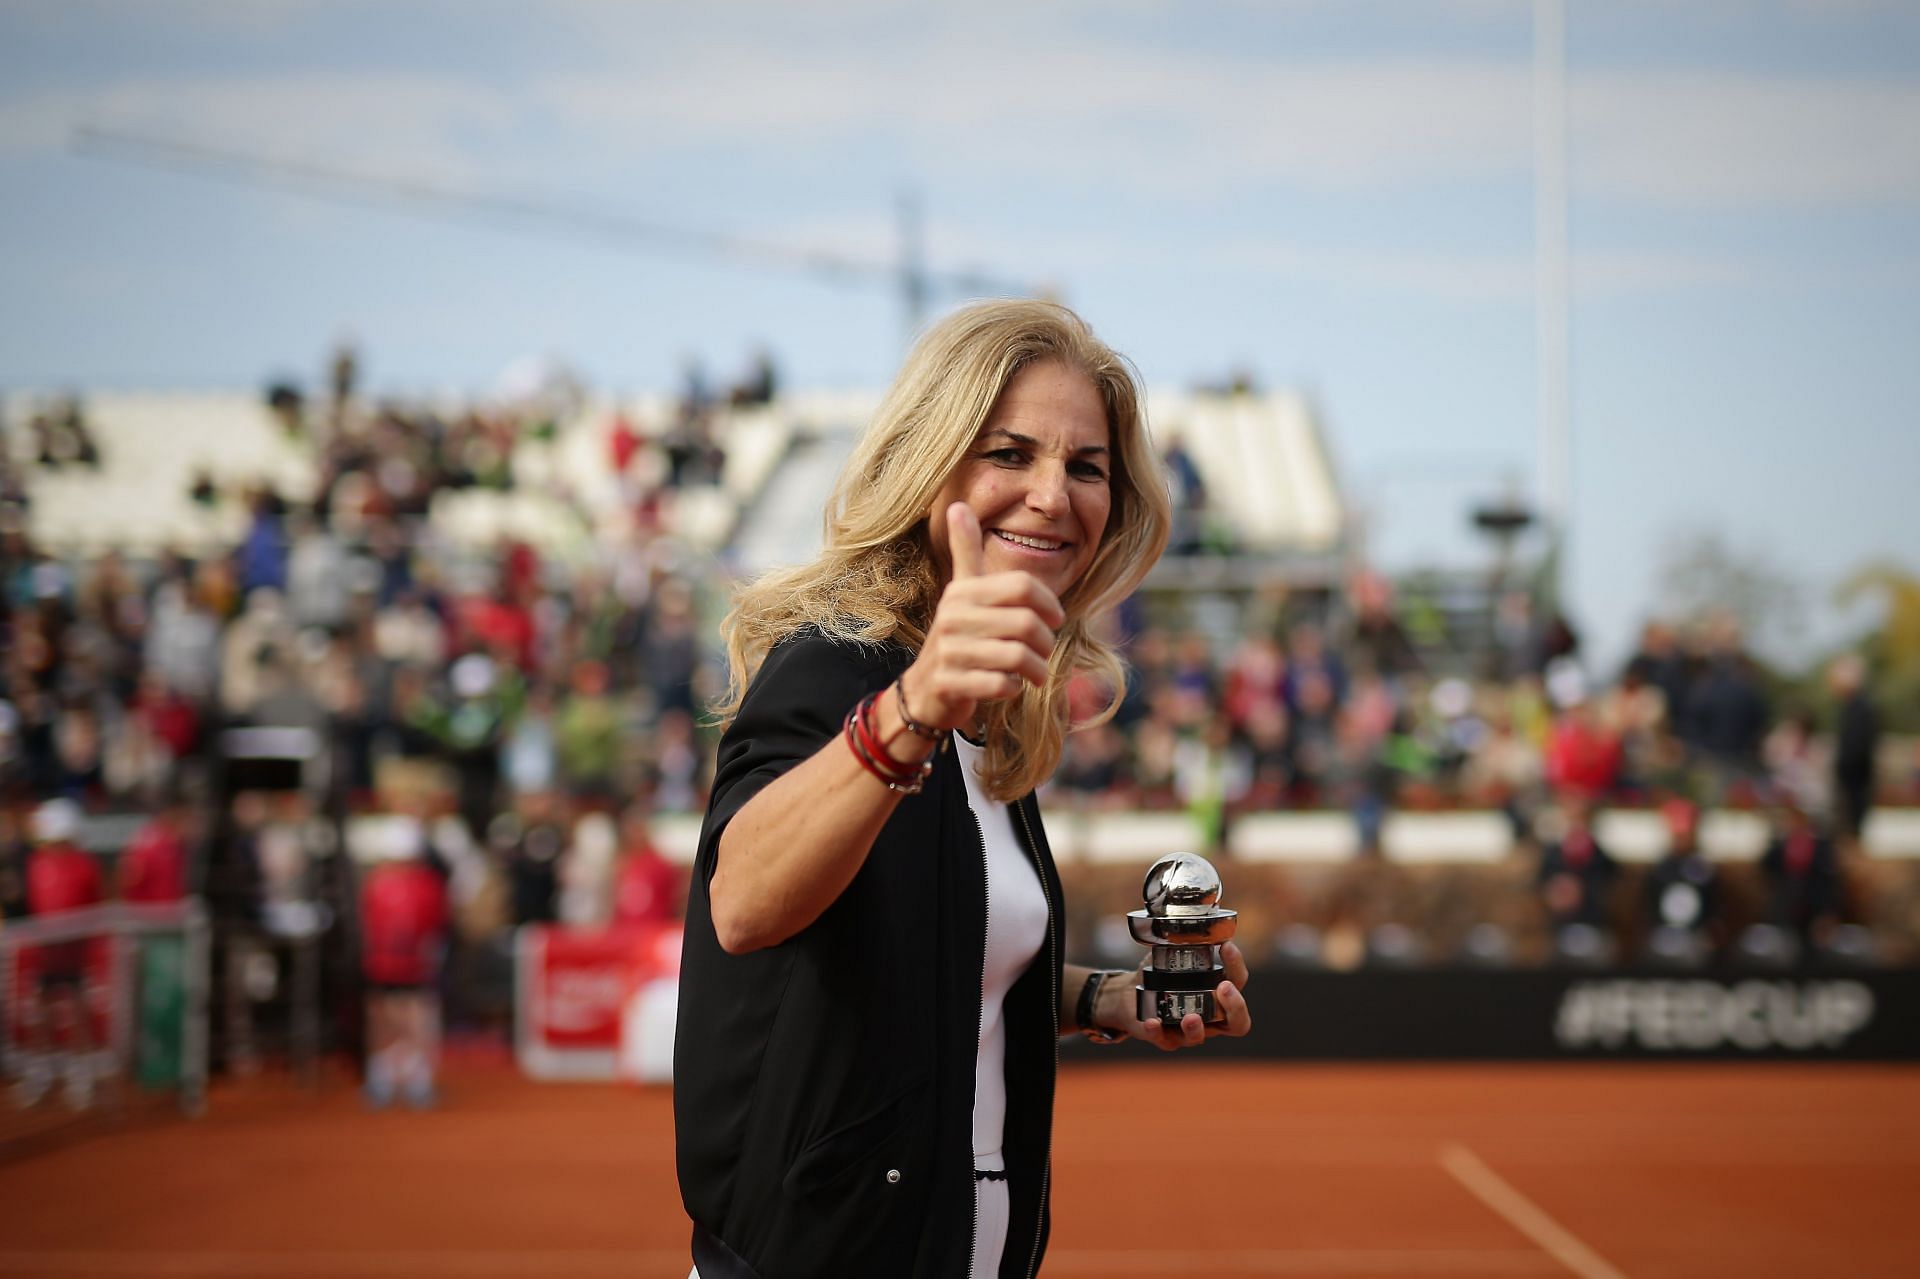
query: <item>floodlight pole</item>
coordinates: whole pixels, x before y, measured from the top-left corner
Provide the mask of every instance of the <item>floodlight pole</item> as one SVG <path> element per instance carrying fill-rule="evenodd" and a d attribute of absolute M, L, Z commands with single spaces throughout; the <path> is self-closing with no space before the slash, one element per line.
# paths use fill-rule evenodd
<path fill-rule="evenodd" d="M 1534 174 L 1538 472 L 1539 505 L 1554 553 L 1555 568 L 1550 588 L 1557 597 L 1567 572 L 1573 501 L 1572 427 L 1569 387 L 1569 318 L 1570 302 L 1565 21 L 1565 0 L 1534 0 Z"/>
<path fill-rule="evenodd" d="M 921 207 L 917 192 L 911 188 L 901 188 L 896 201 L 899 254 L 898 269 L 905 328 L 905 339 L 909 344 L 916 337 L 925 317 L 928 303 L 929 285 L 925 262 L 924 228 Z"/>

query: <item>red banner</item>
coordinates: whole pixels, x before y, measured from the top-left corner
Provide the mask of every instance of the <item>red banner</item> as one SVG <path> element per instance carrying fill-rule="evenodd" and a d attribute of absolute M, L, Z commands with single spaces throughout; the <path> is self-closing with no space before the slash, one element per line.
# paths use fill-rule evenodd
<path fill-rule="evenodd" d="M 648 983 L 677 975 L 681 930 L 676 924 L 588 931 L 546 926 L 524 927 L 519 934 L 516 982 L 518 997 L 517 1056 L 526 1072 L 540 1078 L 613 1078 L 616 1072 L 616 1055 L 620 1046 L 623 1010 L 632 992 Z"/>

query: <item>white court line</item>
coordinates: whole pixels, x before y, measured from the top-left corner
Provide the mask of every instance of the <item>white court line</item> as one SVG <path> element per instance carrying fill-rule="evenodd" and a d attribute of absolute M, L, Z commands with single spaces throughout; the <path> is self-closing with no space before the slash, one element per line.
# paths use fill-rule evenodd
<path fill-rule="evenodd" d="M 1164 1275 L 1209 1272 L 1369 1276 L 1446 1275 L 1489 1276 L 1558 1273 L 1550 1261 L 1531 1249 L 1480 1250 L 1256 1249 L 1191 1248 L 1177 1251 L 1133 1250 L 1058 1250 L 1049 1248 L 1043 1269 L 1048 1274 L 1082 1274 L 1106 1276 L 1137 1274 Z"/>
<path fill-rule="evenodd" d="M 1622 1272 L 1611 1265 L 1493 1171 L 1475 1153 L 1462 1144 L 1448 1144 L 1439 1152 L 1440 1165 L 1483 1203 L 1540 1246 L 1581 1279 L 1626 1279 Z"/>
<path fill-rule="evenodd" d="M 46 1249 L 32 1251 L 0 1250 L 0 1275 L 275 1276 L 387 1276 L 678 1275 L 690 1265 L 687 1248 L 647 1250 L 481 1250 L 475 1249 L 367 1251 L 225 1251 L 153 1250 L 93 1251 Z"/>
<path fill-rule="evenodd" d="M 269 1252 L 157 1250 L 93 1251 L 72 1250 L 0 1251 L 0 1275 L 277 1276 L 372 1276 L 679 1275 L 688 1264 L 686 1250 L 420 1250 L 397 1251 Z M 1342 1249 L 1260 1250 L 1048 1250 L 1045 1269 L 1051 1273 L 1101 1275 L 1184 1273 L 1202 1260 L 1210 1267 L 1247 1273 L 1376 1276 L 1397 1275 L 1538 1276 L 1552 1264 L 1534 1250 L 1364 1250 Z"/>

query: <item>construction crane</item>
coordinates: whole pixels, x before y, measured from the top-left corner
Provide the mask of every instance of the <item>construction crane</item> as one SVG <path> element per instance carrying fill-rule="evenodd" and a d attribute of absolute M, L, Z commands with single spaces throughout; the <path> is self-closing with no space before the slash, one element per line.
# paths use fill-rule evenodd
<path fill-rule="evenodd" d="M 907 334 L 917 333 L 935 296 L 1053 296 L 1058 291 L 970 270 L 934 270 L 926 264 L 921 203 L 913 191 L 903 189 L 896 203 L 896 255 L 890 260 L 818 250 L 507 193 L 484 191 L 429 181 L 371 174 L 319 163 L 243 151 L 190 140 L 84 125 L 71 134 L 71 150 L 83 157 L 208 177 L 255 187 L 273 186 L 309 196 L 487 222 L 528 233 L 581 235 L 626 250 L 658 254 L 684 252 L 775 269 L 795 271 L 838 284 L 891 286 L 899 300 Z"/>

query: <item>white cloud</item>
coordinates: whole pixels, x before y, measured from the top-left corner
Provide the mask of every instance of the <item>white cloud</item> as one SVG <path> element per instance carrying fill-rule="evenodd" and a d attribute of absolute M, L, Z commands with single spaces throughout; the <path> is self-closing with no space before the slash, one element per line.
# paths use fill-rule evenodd
<path fill-rule="evenodd" d="M 1851 20 L 1886 12 L 1896 13 L 1910 11 L 1910 0 L 1786 0 L 1785 8 L 1789 11 L 1813 18 Z"/>
<path fill-rule="evenodd" d="M 1682 291 L 1692 289 L 1754 286 L 1778 282 L 1777 271 L 1752 261 L 1705 254 L 1648 250 L 1591 250 L 1574 252 L 1571 264 L 1572 287 L 1580 297 L 1589 298 Z"/>
<path fill-rule="evenodd" d="M 1317 189 L 1407 185 L 1516 168 L 1528 157 L 1525 73 L 1496 63 L 1396 61 L 1346 64 L 1280 65 L 1084 46 L 1022 47 L 943 42 L 900 58 L 851 49 L 800 54 L 753 46 L 706 48 L 657 75 L 595 74 L 549 76 L 535 85 L 536 98 L 572 125 L 627 139 L 655 137 L 686 145 L 844 146 L 850 139 L 891 139 L 917 148 L 930 164 L 1109 180 L 1122 187 L 1208 196 L 1275 179 Z"/>
<path fill-rule="evenodd" d="M 537 82 L 535 96 L 574 126 L 689 145 L 835 148 L 855 139 L 892 138 L 962 169 L 1103 179 L 1147 193 L 1214 197 L 1272 182 L 1313 190 L 1403 190 L 1431 183 L 1525 176 L 1531 165 L 1531 80 L 1527 66 L 1489 61 L 1385 59 L 1314 63 L 1213 58 L 1093 46 L 1004 49 L 946 41 L 899 58 L 854 49 L 796 52 L 753 46 L 706 48 L 657 75 L 558 75 Z M 1920 83 L 1707 72 L 1575 71 L 1571 93 L 1574 174 L 1580 190 L 1667 207 L 1920 203 Z"/>
<path fill-rule="evenodd" d="M 945 140 L 944 159 L 1001 181 L 1070 171 L 1165 194 L 1228 197 L 1244 183 L 1266 180 L 1353 190 L 1523 166 L 1528 142 L 1506 109 L 1525 81 L 1503 69 L 1398 63 L 1223 78 L 1206 104 L 1155 114 L 1154 104 L 1187 103 L 1197 93 L 1196 68 L 1142 63 L 1122 74 L 1090 53 L 1071 75 L 1049 80 L 1018 61 L 996 69 L 1007 92 L 935 87 L 890 110 L 903 85 L 838 64 L 746 59 L 735 50 L 658 77 L 561 76 L 538 82 L 524 101 L 453 78 L 311 76 L 123 84 L 97 95 L 50 95 L 0 109 L 0 145 L 44 147 L 63 143 L 73 121 L 84 120 L 396 176 L 488 185 L 482 138 L 518 129 L 530 112 L 549 113 L 611 155 L 656 145 L 664 135 L 681 147 L 822 146 L 875 127 Z M 993 261 L 1003 274 L 1091 272 L 1122 258 L 1255 271 L 1281 278 L 1466 303 L 1528 303 L 1533 295 L 1529 253 L 1470 253 L 1375 245 L 1330 246 L 1265 239 L 1183 242 L 1172 250 L 1117 234 L 1038 234 L 1018 228 L 943 224 L 929 228 L 935 259 L 944 265 Z M 1703 191 L 1665 174 L 1681 154 L 1713 145 L 1713 131 L 1666 130 L 1657 155 L 1623 146 L 1624 133 L 1654 125 L 1642 100 L 1659 99 L 1668 111 L 1726 86 L 1677 80 L 1653 87 L 1621 78 L 1601 86 L 1587 108 L 1617 125 L 1579 143 L 1600 168 L 1591 181 L 1659 188 L 1666 198 L 1703 198 Z M 1634 294 L 1753 282 L 1758 272 L 1737 262 L 1677 252 L 1586 252 L 1576 256 L 1573 281 L 1584 296 Z M 765 238 L 869 260 L 891 257 L 896 229 L 882 218 L 788 220 Z"/>
<path fill-rule="evenodd" d="M 1906 204 L 1920 202 L 1920 83 L 1862 80 L 1804 79 L 1704 72 L 1700 73 L 1615 73 L 1576 78 L 1571 94 L 1572 172 L 1580 189 L 1667 206 Z"/>
<path fill-rule="evenodd" d="M 11 102 L 0 102 L 0 154 L 57 150 L 64 145 L 73 128 L 83 117 L 87 101 L 83 95 L 65 91 L 43 93 Z"/>
<path fill-rule="evenodd" d="M 1050 36 L 1027 41 L 972 33 L 942 38 L 785 42 L 770 36 L 706 40 L 671 31 L 616 70 L 535 73 L 512 88 L 474 76 L 394 72 L 142 78 L 87 92 L 65 89 L 0 100 L 0 152 L 59 148 L 75 124 L 88 121 L 443 179 L 486 172 L 510 188 L 517 163 L 533 169 L 550 155 L 521 149 L 553 128 L 568 152 L 630 162 L 662 154 L 740 164 L 774 152 L 789 160 L 838 163 L 856 146 L 907 156 L 929 176 L 978 184 L 1112 189 L 1177 203 L 1221 200 L 1278 190 L 1396 195 L 1442 185 L 1524 180 L 1531 167 L 1531 72 L 1522 62 L 1409 57 L 1315 61 L 1161 51 Z M 1662 208 L 1920 204 L 1920 82 L 1701 72 L 1576 71 L 1570 105 L 1576 191 Z"/>
<path fill-rule="evenodd" d="M 1001 273 L 1066 272 L 1068 285 L 1077 274 L 1094 275 L 1121 260 L 1148 269 L 1184 268 L 1284 282 L 1306 283 L 1471 305 L 1488 303 L 1531 306 L 1534 296 L 1534 260 L 1530 251 L 1480 252 L 1386 246 L 1320 244 L 1258 236 L 1190 241 L 1093 231 L 1072 234 L 1036 233 L 1030 229 L 936 224 L 929 228 L 930 257 L 949 269 L 972 261 L 1001 263 Z M 1697 289 L 1808 283 L 1782 275 L 1775 267 L 1718 255 L 1638 249 L 1591 249 L 1575 253 L 1571 264 L 1574 290 L 1584 299 L 1662 294 Z M 895 225 L 877 217 L 807 219 L 786 224 L 780 234 L 787 241 L 874 261 L 886 261 L 895 250 Z"/>
<path fill-rule="evenodd" d="M 81 126 L 186 142 L 291 161 L 325 162 L 395 177 L 430 175 L 453 179 L 483 172 L 482 157 L 470 139 L 512 127 L 518 114 L 509 99 L 491 89 L 455 78 L 398 74 L 311 74 L 126 80 L 93 92 L 58 90 L 0 103 L 0 151 L 40 152 L 64 149 Z"/>
<path fill-rule="evenodd" d="M 1218 246 L 1208 259 L 1295 280 L 1472 305 L 1485 303 L 1531 305 L 1535 293 L 1533 257 L 1526 252 L 1486 253 L 1421 249 L 1315 245 L 1254 241 L 1232 246 Z M 1576 252 L 1571 263 L 1574 290 L 1584 298 L 1665 293 L 1680 290 L 1753 284 L 1764 278 L 1759 268 L 1735 260 L 1675 252 L 1607 250 Z"/>
<path fill-rule="evenodd" d="M 1453 253 L 1421 250 L 1313 246 L 1295 244 L 1249 243 L 1226 259 L 1243 263 L 1248 269 L 1268 271 L 1285 278 L 1335 286 L 1403 294 L 1460 303 L 1523 302 L 1531 297 L 1531 260 L 1514 254 Z"/>

